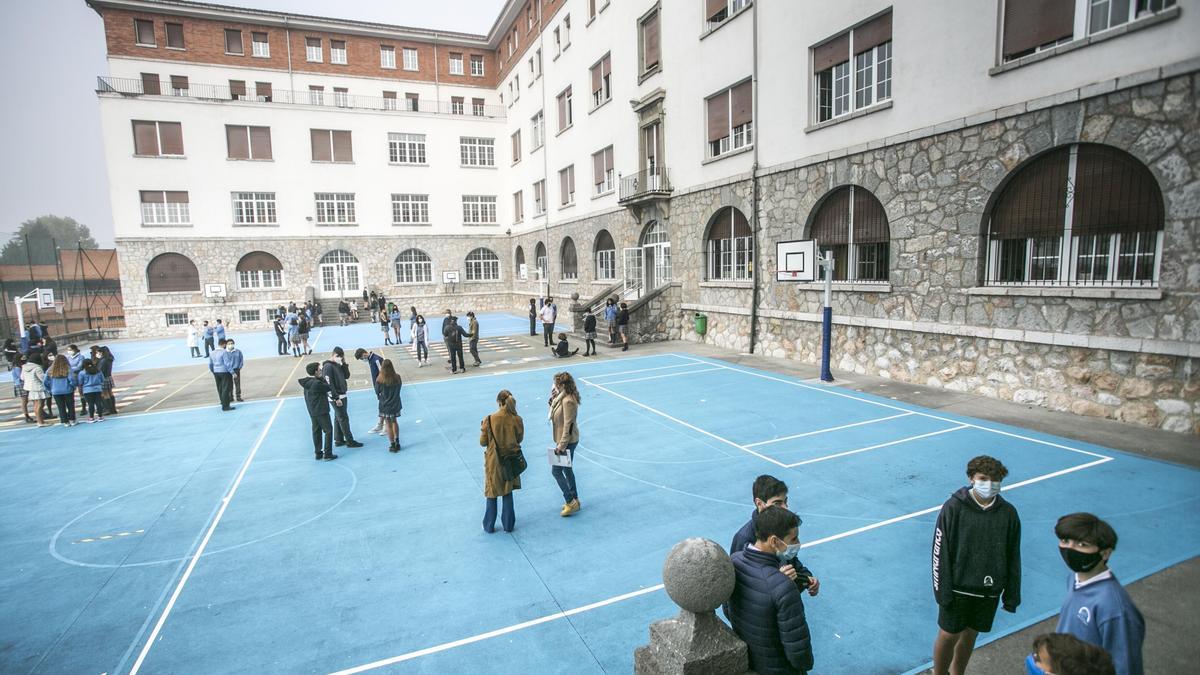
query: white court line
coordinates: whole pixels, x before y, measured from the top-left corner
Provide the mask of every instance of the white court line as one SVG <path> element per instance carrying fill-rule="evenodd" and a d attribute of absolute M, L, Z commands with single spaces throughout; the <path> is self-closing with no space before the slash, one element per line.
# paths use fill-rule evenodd
<path fill-rule="evenodd" d="M 962 424 L 975 429 L 1006 436 L 1099 458 L 1112 459 L 1105 455 L 1065 445 L 961 421 L 855 396 L 844 392 L 832 389 L 825 385 L 817 386 L 745 370 L 714 362 L 695 358 L 681 354 L 671 354 L 677 357 L 730 370 L 748 375 L 778 382 L 831 395 L 849 399 L 872 405 L 905 412 L 954 424 Z"/>
<path fill-rule="evenodd" d="M 647 368 L 636 369 L 609 373 L 605 373 L 592 376 L 594 378 L 598 378 L 612 376 L 617 376 L 643 372 L 654 371 L 678 368 L 692 367 L 696 364 L 690 362 L 675 365 Z"/>
<path fill-rule="evenodd" d="M 913 415 L 913 412 L 906 412 L 900 414 L 853 423 L 843 425 L 819 430 L 770 439 L 758 442 L 747 444 L 746 447 L 752 447 L 796 439 L 859 426 L 867 425 L 898 418 Z"/>
<path fill-rule="evenodd" d="M 606 385 L 610 385 L 649 380 L 688 375 L 716 370 L 720 369 L 713 367 L 711 368 L 705 368 L 697 370 L 664 374 L 658 375 L 603 382 Z"/>
<path fill-rule="evenodd" d="M 122 364 L 123 369 L 126 364 L 132 363 L 156 354 L 166 350 L 178 346 L 176 345 L 169 344 L 157 350 L 148 353 L 141 356 L 126 360 Z"/>
<path fill-rule="evenodd" d="M 557 612 L 528 621 L 446 643 L 334 672 L 330 675 L 350 675 L 387 666 L 512 633 L 531 627 L 569 617 L 663 589 L 664 585 L 660 584 L 620 595 L 569 610 Z M 810 548 L 939 511 L 943 505 L 935 506 L 881 521 L 802 544 L 801 549 Z M 1004 492 L 1102 464 L 1113 458 L 1104 458 L 1095 461 L 1039 476 L 1003 487 Z"/>
<path fill-rule="evenodd" d="M 137 675 L 149 651 L 154 644 L 174 605 L 191 575 L 236 492 L 245 474 L 268 433 L 285 401 L 280 400 L 275 408 L 242 466 L 230 489 L 222 499 L 221 506 L 184 572 L 139 655 L 132 667 L 129 675 Z"/>
<path fill-rule="evenodd" d="M 860 453 L 876 449 L 895 445 L 915 440 L 966 429 L 969 425 L 960 425 L 955 427 L 878 444 L 862 448 L 842 452 L 789 464 L 788 467 L 791 468 Z"/>
<path fill-rule="evenodd" d="M 211 373 L 203 372 L 202 373 L 186 383 L 178 389 L 171 392 L 153 404 L 149 406 L 145 412 L 149 412 L 159 405 L 195 382 L 205 375 Z"/>
<path fill-rule="evenodd" d="M 276 398 L 281 396 L 294 376 L 296 369 L 303 363 L 307 363 L 303 356 L 312 356 L 312 354 L 304 355 L 298 360 L 285 378 L 276 394 Z M 317 343 L 323 335 L 325 328 L 321 328 L 318 332 L 318 335 L 308 347 L 308 351 L 315 351 L 315 347 Z M 322 362 L 319 356 L 317 359 L 318 363 Z"/>

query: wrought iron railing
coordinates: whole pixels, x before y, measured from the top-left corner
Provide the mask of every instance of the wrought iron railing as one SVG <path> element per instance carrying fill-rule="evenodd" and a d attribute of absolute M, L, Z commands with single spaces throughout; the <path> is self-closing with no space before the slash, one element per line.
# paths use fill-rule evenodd
<path fill-rule="evenodd" d="M 669 179 L 668 169 L 664 167 L 655 167 L 650 169 L 646 169 L 630 175 L 621 177 L 620 181 L 619 200 L 622 201 L 653 193 L 668 193 L 672 191 Z"/>

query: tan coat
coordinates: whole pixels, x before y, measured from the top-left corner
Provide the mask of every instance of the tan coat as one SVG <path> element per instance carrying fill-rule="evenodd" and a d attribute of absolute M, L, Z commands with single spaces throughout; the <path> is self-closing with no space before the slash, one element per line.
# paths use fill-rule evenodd
<path fill-rule="evenodd" d="M 491 498 L 504 496 L 521 487 L 519 477 L 512 481 L 504 481 L 497 452 L 499 443 L 501 453 L 506 456 L 518 450 L 523 439 L 524 430 L 522 418 L 503 408 L 484 418 L 481 424 L 480 445 L 486 447 L 484 454 L 484 497 Z"/>
<path fill-rule="evenodd" d="M 550 417 L 552 424 L 554 442 L 558 445 L 564 447 L 572 443 L 578 443 L 580 436 L 577 421 L 577 414 L 579 403 L 577 397 L 560 394 L 551 401 L 550 408 Z"/>

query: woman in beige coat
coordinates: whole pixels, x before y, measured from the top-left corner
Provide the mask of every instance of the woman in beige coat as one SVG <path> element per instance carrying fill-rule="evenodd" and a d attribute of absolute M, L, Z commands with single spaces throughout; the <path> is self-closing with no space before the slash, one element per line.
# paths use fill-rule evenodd
<path fill-rule="evenodd" d="M 515 397 L 507 390 L 501 390 L 497 396 L 498 410 L 481 421 L 480 445 L 485 447 L 484 456 L 484 494 L 487 502 L 482 526 L 487 533 L 494 533 L 497 511 L 497 497 L 504 499 L 501 522 L 505 532 L 511 532 L 515 526 L 515 514 L 512 491 L 521 487 L 519 477 L 511 481 L 505 481 L 501 470 L 500 457 L 512 454 L 519 450 L 524 431 L 522 418 L 517 414 Z"/>
<path fill-rule="evenodd" d="M 580 437 L 577 421 L 577 413 L 580 402 L 580 396 L 573 378 L 568 372 L 559 372 L 554 377 L 554 395 L 550 402 L 550 417 L 552 423 L 556 454 L 569 454 L 573 464 L 574 451 L 578 444 Z M 581 509 L 578 497 L 573 467 L 553 466 L 552 473 L 563 494 L 564 502 L 560 515 L 567 518 Z"/>

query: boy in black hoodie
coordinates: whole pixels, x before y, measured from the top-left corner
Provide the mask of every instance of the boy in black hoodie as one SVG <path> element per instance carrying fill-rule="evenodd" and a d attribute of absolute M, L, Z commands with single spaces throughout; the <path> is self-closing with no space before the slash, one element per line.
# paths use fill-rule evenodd
<path fill-rule="evenodd" d="M 345 361 L 344 351 L 339 347 L 334 347 L 330 358 L 322 363 L 321 374 L 329 388 L 329 398 L 334 407 L 334 444 L 340 447 L 344 446 L 355 449 L 363 445 L 355 440 L 349 426 L 347 388 L 347 379 L 350 373 L 349 368 Z"/>
<path fill-rule="evenodd" d="M 299 383 L 304 390 L 304 397 L 311 423 L 316 460 L 333 460 L 339 457 L 332 452 L 332 423 L 329 411 L 329 386 L 322 378 L 317 376 L 319 365 L 314 362 L 305 366 L 308 376 L 300 379 Z"/>
<path fill-rule="evenodd" d="M 995 458 L 984 455 L 971 459 L 965 471 L 972 486 L 960 488 L 945 502 L 937 519 L 932 547 L 932 578 L 934 595 L 939 607 L 939 631 L 934 644 L 933 675 L 960 674 L 965 672 L 979 632 L 989 632 L 1002 597 L 1004 610 L 1013 613 L 1020 603 L 1021 564 L 1020 559 L 1020 519 L 1014 506 L 1000 496 L 1000 484 L 1009 471 Z"/>

